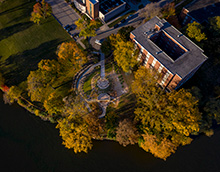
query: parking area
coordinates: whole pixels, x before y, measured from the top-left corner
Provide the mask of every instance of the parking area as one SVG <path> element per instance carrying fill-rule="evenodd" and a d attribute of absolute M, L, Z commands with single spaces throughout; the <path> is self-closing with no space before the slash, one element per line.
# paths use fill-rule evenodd
<path fill-rule="evenodd" d="M 64 27 L 68 25 L 72 28 L 68 30 L 70 34 L 79 33 L 79 31 L 78 30 L 74 30 L 76 29 L 76 25 L 73 23 L 81 17 L 63 0 L 46 0 L 46 2 L 47 2 L 51 5 L 53 12 L 54 17 L 55 17 L 60 24 Z"/>

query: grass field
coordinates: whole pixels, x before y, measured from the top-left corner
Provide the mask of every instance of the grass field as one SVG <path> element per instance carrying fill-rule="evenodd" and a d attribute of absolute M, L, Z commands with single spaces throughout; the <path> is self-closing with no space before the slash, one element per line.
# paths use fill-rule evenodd
<path fill-rule="evenodd" d="M 0 4 L 0 72 L 2 72 L 7 81 L 7 85 L 16 85 L 25 80 L 31 70 L 36 70 L 38 62 L 42 59 L 51 59 L 56 57 L 55 53 L 58 45 L 65 41 L 70 41 L 71 39 L 69 36 L 60 25 L 52 16 L 47 19 L 40 25 L 35 24 L 30 21 L 30 14 L 34 4 L 37 2 L 33 0 L 8 0 Z"/>

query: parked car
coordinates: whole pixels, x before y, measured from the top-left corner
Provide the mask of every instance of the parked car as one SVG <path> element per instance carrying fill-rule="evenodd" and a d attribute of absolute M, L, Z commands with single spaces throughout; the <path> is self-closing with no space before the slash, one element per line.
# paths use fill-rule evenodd
<path fill-rule="evenodd" d="M 68 32 L 72 30 L 73 29 L 69 24 L 65 26 L 64 29 Z"/>

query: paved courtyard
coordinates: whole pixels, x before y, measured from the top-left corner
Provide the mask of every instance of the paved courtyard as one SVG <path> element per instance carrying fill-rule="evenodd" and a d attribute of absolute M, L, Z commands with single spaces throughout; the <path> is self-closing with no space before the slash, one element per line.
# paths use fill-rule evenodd
<path fill-rule="evenodd" d="M 57 19 L 57 20 L 63 27 L 67 25 L 68 23 L 71 27 L 72 25 L 73 30 L 69 32 L 72 34 L 75 33 L 79 33 L 79 30 L 74 30 L 76 29 L 76 25 L 73 23 L 81 17 L 63 0 L 45 0 L 51 5 L 53 12 L 54 17 Z"/>

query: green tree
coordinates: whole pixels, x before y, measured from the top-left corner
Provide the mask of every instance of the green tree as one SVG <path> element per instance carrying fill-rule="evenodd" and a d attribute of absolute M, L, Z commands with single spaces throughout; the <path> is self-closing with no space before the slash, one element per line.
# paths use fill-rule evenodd
<path fill-rule="evenodd" d="M 207 39 L 205 33 L 202 33 L 202 28 L 201 24 L 198 23 L 194 21 L 193 23 L 189 23 L 187 26 L 186 32 L 189 37 L 194 39 L 198 42 L 203 41 L 201 40 L 205 40 Z"/>
<path fill-rule="evenodd" d="M 119 126 L 117 128 L 116 135 L 116 139 L 121 145 L 126 146 L 129 144 L 134 144 L 138 142 L 139 134 L 136 127 L 135 126 L 132 121 L 128 119 L 124 119 L 124 120 L 119 122 Z"/>

